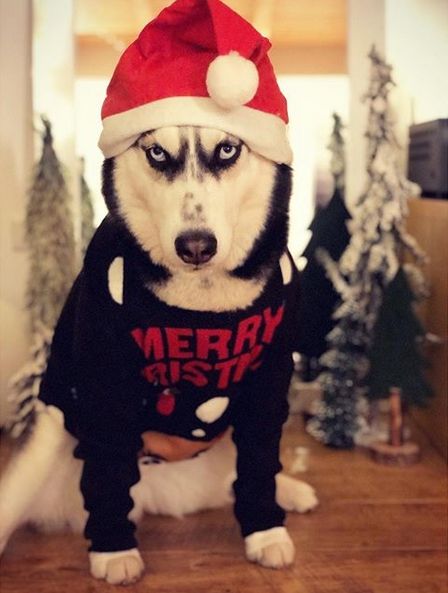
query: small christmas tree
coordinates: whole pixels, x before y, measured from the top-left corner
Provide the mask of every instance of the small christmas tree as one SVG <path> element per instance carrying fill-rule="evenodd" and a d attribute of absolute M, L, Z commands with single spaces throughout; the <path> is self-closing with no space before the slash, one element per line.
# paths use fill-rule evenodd
<path fill-rule="evenodd" d="M 17 438 L 21 436 L 31 424 L 35 413 L 37 399 L 43 374 L 46 368 L 50 350 L 53 332 L 43 326 L 38 325 L 34 335 L 34 340 L 30 352 L 30 357 L 28 361 L 10 381 L 10 394 L 8 399 L 12 408 L 12 413 L 7 423 L 6 427 L 13 438 Z"/>
<path fill-rule="evenodd" d="M 301 293 L 299 318 L 300 336 L 298 344 L 299 352 L 306 357 L 313 372 L 308 373 L 307 379 L 313 379 L 315 374 L 318 370 L 317 360 L 326 349 L 326 336 L 335 324 L 332 315 L 336 303 L 339 297 L 327 277 L 324 268 L 316 257 L 318 249 L 324 249 L 337 261 L 345 249 L 350 237 L 347 226 L 350 215 L 345 205 L 343 196 L 344 182 L 344 149 L 343 138 L 341 133 L 342 125 L 340 118 L 335 113 L 334 118 L 334 126 L 329 147 L 332 153 L 331 165 L 335 186 L 335 191 L 329 203 L 325 208 L 318 209 L 309 227 L 313 234 L 302 255 L 308 261 L 301 274 Z"/>
<path fill-rule="evenodd" d="M 44 128 L 42 136 L 43 148 L 41 156 L 35 167 L 33 180 L 29 195 L 26 216 L 26 239 L 29 251 L 30 263 L 29 277 L 27 289 L 27 306 L 30 316 L 32 335 L 39 324 L 53 330 L 72 284 L 75 272 L 75 248 L 71 197 L 63 173 L 62 166 L 54 150 L 50 122 L 42 116 Z"/>
<path fill-rule="evenodd" d="M 307 263 L 301 274 L 300 329 L 299 352 L 310 359 L 320 357 L 326 349 L 326 337 L 334 325 L 332 314 L 339 297 L 326 275 L 324 267 L 315 256 L 319 249 L 323 249 L 337 261 L 346 247 L 350 237 L 346 224 L 350 217 L 340 193 L 337 188 L 327 207 L 319 211 L 313 220 L 313 234 L 302 255 L 307 259 Z"/>
<path fill-rule="evenodd" d="M 413 309 L 415 298 L 403 269 L 400 267 L 395 277 L 388 285 L 384 293 L 383 300 L 373 332 L 373 340 L 368 354 L 370 366 L 366 381 L 369 399 L 373 400 L 387 398 L 392 388 L 400 389 L 402 396 L 402 400 L 406 407 L 413 405 L 425 406 L 432 391 L 425 378 L 423 370 L 426 366 L 419 347 L 425 335 L 425 330 L 417 318 Z"/>
<path fill-rule="evenodd" d="M 366 351 L 368 340 L 365 330 L 364 307 L 357 301 L 356 293 L 341 276 L 337 263 L 323 250 L 319 250 L 317 256 L 326 269 L 329 278 L 342 300 L 336 307 L 333 317 L 336 324 L 327 337 L 327 350 L 320 358 L 321 373 L 318 378 L 323 394 L 323 400 L 316 416 L 307 423 L 307 431 L 328 446 L 339 448 L 351 448 L 354 444 L 354 436 L 358 429 L 358 402 L 356 395 L 367 368 Z"/>
<path fill-rule="evenodd" d="M 62 167 L 54 150 L 50 122 L 42 116 L 44 128 L 42 136 L 43 142 L 42 154 L 34 170 L 34 176 L 29 195 L 26 217 L 26 237 L 30 259 L 29 276 L 27 290 L 27 307 L 30 315 L 31 337 L 30 359 L 11 380 L 9 400 L 11 407 L 11 416 L 7 424 L 12 436 L 16 438 L 20 436 L 31 422 L 33 418 L 41 381 L 46 368 L 53 330 L 73 281 L 75 270 L 75 249 L 72 212 L 70 205 L 70 195 L 64 177 Z"/>
<path fill-rule="evenodd" d="M 395 276 L 400 266 L 400 258 L 406 250 L 413 256 L 419 265 L 425 258 L 414 239 L 405 232 L 405 220 L 407 213 L 407 200 L 419 193 L 419 187 L 407 181 L 401 169 L 399 147 L 394 134 L 394 123 L 389 110 L 388 95 L 393 85 L 390 68 L 372 47 L 369 57 L 371 61 L 371 80 L 364 100 L 368 102 L 367 147 L 367 179 L 366 188 L 357 201 L 352 212 L 353 220 L 348 224 L 352 239 L 337 265 L 324 251 L 319 254 L 335 287 L 342 300 L 335 312 L 336 325 L 328 338 L 328 352 L 320 359 L 325 368 L 321 377 L 324 395 L 320 412 L 308 425 L 309 432 L 328 445 L 348 447 L 352 446 L 358 427 L 358 407 L 365 390 L 364 380 L 368 369 L 367 353 L 385 288 Z M 341 394 L 341 385 L 346 386 Z"/>
<path fill-rule="evenodd" d="M 388 442 L 383 439 L 374 439 L 375 431 L 371 433 L 369 446 L 373 457 L 378 462 L 397 465 L 408 465 L 419 460 L 419 448 L 417 444 L 404 440 L 404 416 L 407 409 L 413 405 L 425 406 L 433 391 L 426 381 L 424 374 L 425 362 L 420 351 L 420 347 L 426 332 L 416 316 L 413 307 L 416 296 L 410 285 L 405 271 L 401 266 L 395 277 L 386 287 L 373 334 L 373 340 L 369 352 L 370 367 L 366 379 L 368 399 L 372 402 L 379 399 L 389 398 L 390 416 Z"/>
<path fill-rule="evenodd" d="M 345 144 L 342 132 L 344 128 L 341 118 L 337 113 L 333 113 L 333 128 L 330 141 L 328 147 L 331 152 L 330 168 L 333 176 L 334 177 L 335 187 L 343 196 L 345 192 Z"/>

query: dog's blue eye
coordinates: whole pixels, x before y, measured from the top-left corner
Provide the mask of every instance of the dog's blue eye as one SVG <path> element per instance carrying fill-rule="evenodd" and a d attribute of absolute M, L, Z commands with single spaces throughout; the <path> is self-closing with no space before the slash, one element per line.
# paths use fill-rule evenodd
<path fill-rule="evenodd" d="M 222 160 L 227 160 L 231 159 L 236 155 L 238 151 L 238 147 L 228 144 L 224 144 L 220 147 L 219 154 L 219 158 Z"/>
<path fill-rule="evenodd" d="M 167 156 L 165 151 L 158 145 L 154 145 L 149 148 L 147 152 L 152 159 L 158 163 L 162 163 L 166 161 L 167 160 Z"/>

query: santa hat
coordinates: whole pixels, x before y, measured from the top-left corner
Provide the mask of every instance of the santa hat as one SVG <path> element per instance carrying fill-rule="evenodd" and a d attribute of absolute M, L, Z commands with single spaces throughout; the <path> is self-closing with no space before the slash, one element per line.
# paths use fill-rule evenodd
<path fill-rule="evenodd" d="M 280 91 L 267 53 L 271 46 L 269 41 L 258 33 L 251 25 L 219 0 L 177 0 L 143 29 L 139 36 L 126 50 L 121 57 L 108 87 L 102 110 L 103 130 L 98 144 L 106 158 L 116 156 L 132 145 L 143 132 L 166 126 L 190 125 L 217 128 L 240 138 L 254 151 L 277 163 L 291 163 L 292 155 L 287 136 L 288 115 L 286 101 Z"/>

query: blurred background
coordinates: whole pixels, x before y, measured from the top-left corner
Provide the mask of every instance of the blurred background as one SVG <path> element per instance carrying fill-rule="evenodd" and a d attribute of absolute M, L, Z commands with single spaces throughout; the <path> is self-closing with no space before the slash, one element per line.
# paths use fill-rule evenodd
<path fill-rule="evenodd" d="M 367 88 L 369 75 L 368 53 L 373 43 L 393 67 L 397 86 L 391 98 L 396 116 L 396 132 L 403 150 L 402 157 L 405 169 L 410 125 L 448 117 L 448 6 L 445 0 L 260 0 L 227 0 L 228 4 L 272 40 L 271 59 L 278 75 L 279 84 L 288 100 L 290 117 L 290 134 L 294 152 L 294 186 L 291 210 L 290 252 L 298 259 L 309 239 L 308 227 L 313 217 L 316 204 L 323 205 L 331 198 L 334 189 L 328 147 L 333 124 L 332 113 L 338 113 L 345 125 L 346 182 L 346 202 L 349 207 L 359 194 L 365 181 L 365 146 L 366 106 L 360 100 Z M 6 385 L 9 378 L 26 359 L 29 346 L 24 297 L 28 265 L 24 236 L 24 217 L 33 164 L 41 151 L 41 137 L 35 130 L 42 127 L 37 114 L 45 114 L 53 124 L 54 147 L 64 167 L 73 202 L 75 235 L 80 233 L 80 173 L 82 169 L 92 196 L 95 222 L 99 223 L 105 214 L 100 181 L 102 157 L 97 145 L 101 127 L 100 111 L 108 82 L 120 55 L 145 24 L 171 2 L 164 0 L 0 0 L 0 54 L 1 236 L 0 315 L 1 350 L 0 367 L 0 425 L 5 414 Z M 447 329 L 438 327 L 437 333 L 445 335 Z"/>

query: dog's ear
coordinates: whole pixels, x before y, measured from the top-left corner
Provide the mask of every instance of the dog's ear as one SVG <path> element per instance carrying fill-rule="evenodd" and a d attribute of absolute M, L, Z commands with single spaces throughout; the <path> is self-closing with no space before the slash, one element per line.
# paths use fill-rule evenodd
<path fill-rule="evenodd" d="M 102 191 L 105 202 L 109 212 L 113 215 L 117 214 L 118 210 L 118 199 L 115 191 L 114 182 L 115 158 L 108 158 L 104 160 L 102 168 Z"/>

